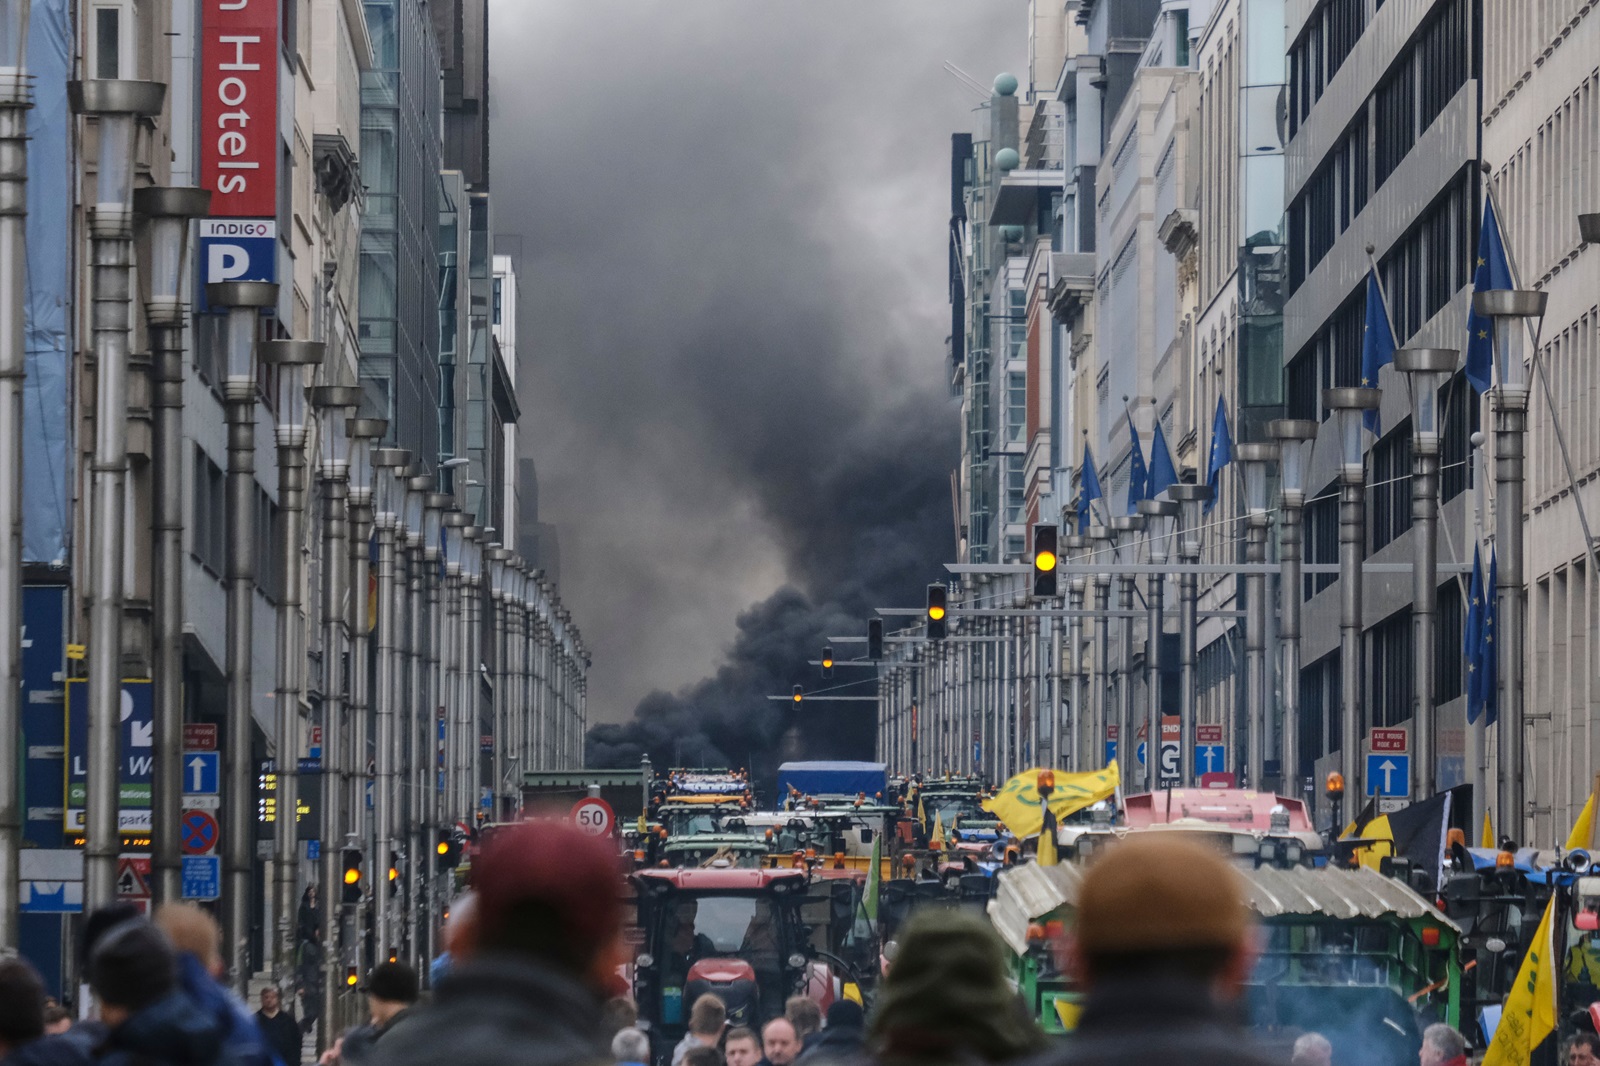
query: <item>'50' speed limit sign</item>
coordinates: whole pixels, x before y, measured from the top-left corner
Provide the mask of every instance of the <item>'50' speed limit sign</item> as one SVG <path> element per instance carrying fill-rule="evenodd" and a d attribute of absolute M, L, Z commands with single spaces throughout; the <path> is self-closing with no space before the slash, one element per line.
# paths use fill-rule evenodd
<path fill-rule="evenodd" d="M 613 809 L 605 800 L 595 797 L 589 797 L 578 801 L 571 809 L 570 818 L 579 829 L 586 834 L 594 836 L 602 836 L 611 833 L 616 823 L 615 815 Z"/>

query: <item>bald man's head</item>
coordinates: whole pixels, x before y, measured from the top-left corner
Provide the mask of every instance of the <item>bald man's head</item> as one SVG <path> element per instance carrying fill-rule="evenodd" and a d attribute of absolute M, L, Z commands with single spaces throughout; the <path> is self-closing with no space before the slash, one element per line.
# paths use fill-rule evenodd
<path fill-rule="evenodd" d="M 766 1058 L 772 1066 L 791 1066 L 802 1048 L 793 1024 L 786 1017 L 778 1017 L 769 1022 L 763 1030 L 763 1050 Z"/>

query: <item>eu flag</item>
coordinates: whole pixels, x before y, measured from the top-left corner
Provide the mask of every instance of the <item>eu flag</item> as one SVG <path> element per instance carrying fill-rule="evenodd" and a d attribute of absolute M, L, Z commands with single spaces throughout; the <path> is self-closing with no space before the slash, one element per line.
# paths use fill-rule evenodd
<path fill-rule="evenodd" d="M 1220 471 L 1231 462 L 1232 444 L 1223 400 L 1219 395 L 1212 431 L 1207 468 L 1207 484 L 1211 490 L 1211 495 L 1204 506 L 1204 513 L 1209 514 L 1217 502 L 1220 486 Z"/>
<path fill-rule="evenodd" d="M 1131 440 L 1130 457 L 1130 469 L 1126 513 L 1132 515 L 1137 513 L 1137 503 L 1146 497 L 1146 486 L 1148 473 L 1138 433 L 1132 422 L 1131 413 L 1126 415 Z"/>
<path fill-rule="evenodd" d="M 1464 649 L 1467 672 L 1467 719 L 1474 723 L 1480 715 L 1485 715 L 1485 724 L 1494 724 L 1498 714 L 1498 662 L 1494 633 L 1497 610 L 1496 598 L 1497 560 L 1492 553 L 1487 581 L 1475 548 L 1473 571 L 1469 591 L 1468 613 L 1464 627 Z"/>
<path fill-rule="evenodd" d="M 1476 259 L 1473 293 L 1513 288 L 1509 266 L 1492 201 L 1486 196 Z M 1465 375 L 1476 391 L 1483 393 L 1491 387 L 1493 375 L 1493 322 L 1489 317 L 1479 315 L 1470 307 L 1467 323 L 1468 339 L 1465 363 Z"/>
<path fill-rule="evenodd" d="M 1380 368 L 1393 362 L 1395 350 L 1394 336 L 1383 294 L 1374 271 L 1368 271 L 1360 387 L 1377 388 Z M 1363 421 L 1366 428 L 1375 434 L 1380 432 L 1379 410 L 1363 411 Z"/>
<path fill-rule="evenodd" d="M 1086 443 L 1085 447 L 1082 474 L 1082 485 L 1079 498 L 1077 521 L 1079 535 L 1084 534 L 1091 523 L 1091 510 L 1090 505 L 1092 500 L 1104 498 L 1090 449 Z"/>
<path fill-rule="evenodd" d="M 1146 488 L 1146 498 L 1154 499 L 1162 492 L 1178 482 L 1175 466 L 1158 416 L 1155 423 Z"/>

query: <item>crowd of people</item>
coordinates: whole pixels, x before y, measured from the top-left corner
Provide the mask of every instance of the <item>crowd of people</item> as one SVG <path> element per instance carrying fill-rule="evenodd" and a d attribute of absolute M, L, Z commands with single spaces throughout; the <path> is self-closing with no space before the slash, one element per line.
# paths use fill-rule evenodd
<path fill-rule="evenodd" d="M 1009 978 L 1009 951 L 983 917 L 966 911 L 924 910 L 904 925 L 870 1012 L 848 997 L 822 1009 L 800 995 L 758 1029 L 730 1024 L 726 1004 L 710 993 L 690 1003 L 686 1033 L 671 1051 L 671 1066 L 909 1066 L 916 1064 L 1087 1066 L 1180 1062 L 1190 1066 L 1289 1066 L 1253 1043 L 1240 1020 L 1256 943 L 1241 879 L 1224 858 L 1171 834 L 1132 837 L 1091 866 L 1082 883 L 1069 964 L 1087 993 L 1072 1037 L 1052 1044 L 1026 1009 Z M 327 1066 L 653 1066 L 652 1035 L 618 981 L 626 925 L 616 856 L 611 846 L 558 821 L 531 821 L 499 833 L 475 860 L 473 893 L 454 906 L 426 1001 L 413 968 L 395 961 L 378 965 L 365 978 L 368 1022 L 339 1036 L 319 1059 Z M 301 1029 L 269 986 L 254 1014 L 224 985 L 218 926 L 202 909 L 167 904 L 148 919 L 126 905 L 99 910 L 85 920 L 82 961 L 94 1008 L 80 1021 L 47 999 L 38 975 L 19 957 L 0 959 L 0 1066 L 300 1066 L 306 1057 Z M 1467 1066 L 1466 1044 L 1458 1032 L 1437 1024 L 1425 1031 L 1419 1066 Z M 1360 1062 L 1359 1049 L 1339 1049 L 1313 1032 L 1294 1043 L 1292 1066 L 1338 1066 Z M 1566 1066 L 1600 1066 L 1591 1043 L 1567 1050 Z"/>

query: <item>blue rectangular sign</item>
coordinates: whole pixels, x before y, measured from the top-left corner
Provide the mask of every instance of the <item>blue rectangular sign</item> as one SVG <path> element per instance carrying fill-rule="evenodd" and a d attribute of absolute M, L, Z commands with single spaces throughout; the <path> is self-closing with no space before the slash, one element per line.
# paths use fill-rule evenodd
<path fill-rule="evenodd" d="M 1198 744 L 1195 749 L 1195 771 L 1197 775 L 1214 772 L 1221 773 L 1227 771 L 1226 746 L 1219 744 Z"/>
<path fill-rule="evenodd" d="M 220 898 L 220 857 L 212 855 L 183 856 L 181 874 L 182 885 L 181 894 L 184 899 L 213 900 Z"/>
<path fill-rule="evenodd" d="M 1410 754 L 1376 753 L 1366 755 L 1366 796 L 1407 796 L 1410 790 L 1409 765 Z"/>
<path fill-rule="evenodd" d="M 183 754 L 183 791 L 185 795 L 194 794 L 218 794 L 220 790 L 220 752 L 188 751 Z"/>
<path fill-rule="evenodd" d="M 277 246 L 276 221 L 268 219 L 220 218 L 201 220 L 199 226 L 199 291 L 196 307 L 203 313 L 208 311 L 205 286 L 210 283 L 241 281 L 273 282 L 277 280 Z"/>
<path fill-rule="evenodd" d="M 151 785 L 153 777 L 154 740 L 153 687 L 150 679 L 124 679 L 122 683 L 120 749 L 119 829 L 124 832 L 151 833 Z M 87 792 L 88 708 L 87 684 L 84 679 L 73 678 L 66 681 L 67 762 L 65 829 L 75 834 L 84 832 L 84 812 Z"/>

